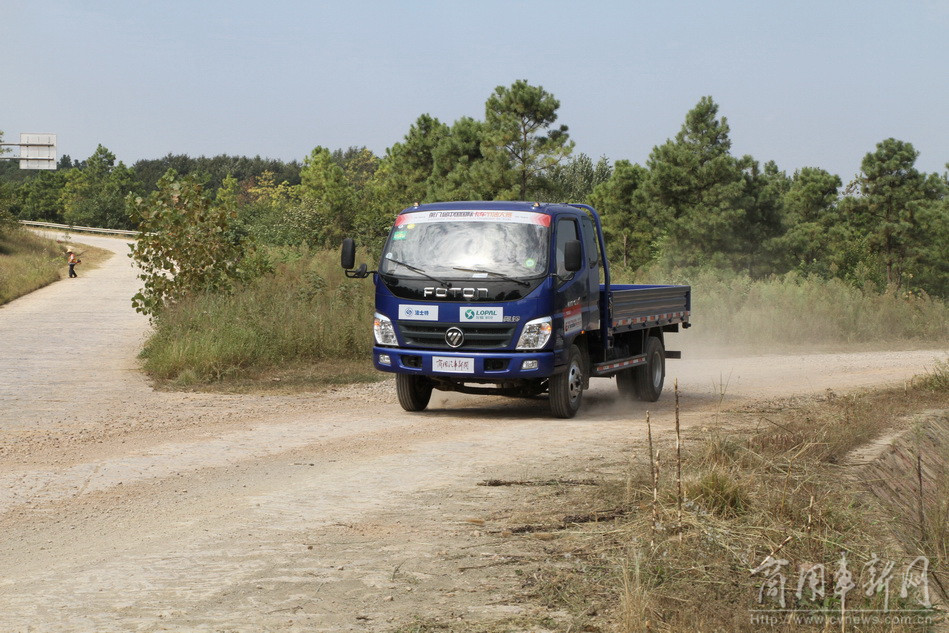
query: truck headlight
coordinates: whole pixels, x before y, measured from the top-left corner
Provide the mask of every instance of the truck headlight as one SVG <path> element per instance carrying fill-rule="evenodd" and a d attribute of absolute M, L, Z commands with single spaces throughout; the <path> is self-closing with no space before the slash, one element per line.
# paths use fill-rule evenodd
<path fill-rule="evenodd" d="M 375 312 L 373 327 L 374 335 L 376 343 L 382 345 L 397 345 L 397 340 L 393 325 L 390 319 L 383 315 Z"/>
<path fill-rule="evenodd" d="M 527 322 L 524 326 L 516 347 L 519 350 L 539 349 L 545 346 L 550 338 L 552 330 L 552 322 L 551 317 L 544 317 Z"/>

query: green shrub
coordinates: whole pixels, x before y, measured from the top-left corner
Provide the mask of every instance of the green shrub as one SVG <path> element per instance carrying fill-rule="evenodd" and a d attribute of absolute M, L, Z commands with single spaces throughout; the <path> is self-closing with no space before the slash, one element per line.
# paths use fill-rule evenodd
<path fill-rule="evenodd" d="M 237 181 L 227 178 L 216 201 L 212 201 L 194 176 L 180 177 L 171 169 L 158 181 L 158 189 L 146 198 L 138 197 L 129 199 L 130 211 L 140 230 L 130 254 L 141 270 L 139 277 L 145 286 L 131 299 L 136 311 L 155 317 L 168 307 L 197 295 L 229 293 L 237 283 L 249 281 L 269 268 L 268 262 L 256 254 L 253 241 L 234 227 L 236 216 L 233 192 Z"/>

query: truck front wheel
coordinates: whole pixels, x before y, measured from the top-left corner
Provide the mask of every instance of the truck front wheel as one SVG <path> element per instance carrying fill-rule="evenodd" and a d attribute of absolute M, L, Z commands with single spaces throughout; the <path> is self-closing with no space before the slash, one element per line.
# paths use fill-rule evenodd
<path fill-rule="evenodd" d="M 396 374 L 396 385 L 399 402 L 403 409 L 407 411 L 422 411 L 428 406 L 431 396 L 433 388 L 433 384 L 430 380 L 423 376 L 408 374 Z"/>
<path fill-rule="evenodd" d="M 662 392 L 665 375 L 665 354 L 663 345 L 660 339 L 656 337 L 648 337 L 645 352 L 645 363 L 634 369 L 637 394 L 642 401 L 654 402 L 658 400 Z"/>
<path fill-rule="evenodd" d="M 573 345 L 570 349 L 568 357 L 567 367 L 565 371 L 550 378 L 549 385 L 549 395 L 551 411 L 556 417 L 565 418 L 572 418 L 579 410 L 581 403 L 585 380 L 583 358 L 577 346 Z"/>

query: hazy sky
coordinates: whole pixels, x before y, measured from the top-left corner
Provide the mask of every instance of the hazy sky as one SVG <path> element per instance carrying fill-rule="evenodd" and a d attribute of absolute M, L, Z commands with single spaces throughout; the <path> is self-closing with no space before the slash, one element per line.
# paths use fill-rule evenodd
<path fill-rule="evenodd" d="M 568 125 L 578 153 L 643 163 L 654 146 L 677 134 L 687 112 L 704 95 L 711 95 L 730 124 L 734 153 L 777 162 L 783 170 L 819 165 L 848 181 L 877 142 L 892 136 L 912 143 L 920 153 L 917 168 L 943 173 L 949 157 L 949 1 L 692 2 L 576 1 L 288 1 L 0 0 L 0 127 L 9 143 L 21 132 L 58 133 L 59 153 L 83 160 L 101 143 L 127 164 L 172 153 L 259 155 L 287 160 L 304 158 L 316 145 L 334 148 L 365 145 L 379 155 L 404 136 L 419 114 L 428 113 L 449 124 L 464 115 L 484 119 L 484 103 L 494 88 L 523 78 L 546 89 L 560 99 L 560 122 Z"/>

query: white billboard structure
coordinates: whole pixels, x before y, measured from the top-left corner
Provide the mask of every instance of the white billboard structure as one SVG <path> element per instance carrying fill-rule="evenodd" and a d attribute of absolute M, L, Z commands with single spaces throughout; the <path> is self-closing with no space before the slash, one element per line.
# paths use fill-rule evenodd
<path fill-rule="evenodd" d="M 52 170 L 56 169 L 56 134 L 36 134 L 20 133 L 20 169 L 43 169 Z"/>
<path fill-rule="evenodd" d="M 20 143 L 2 143 L 6 146 L 16 146 L 20 148 L 19 156 L 1 157 L 10 160 L 19 160 L 21 169 L 55 170 L 57 161 L 56 152 L 56 134 L 20 133 Z"/>

